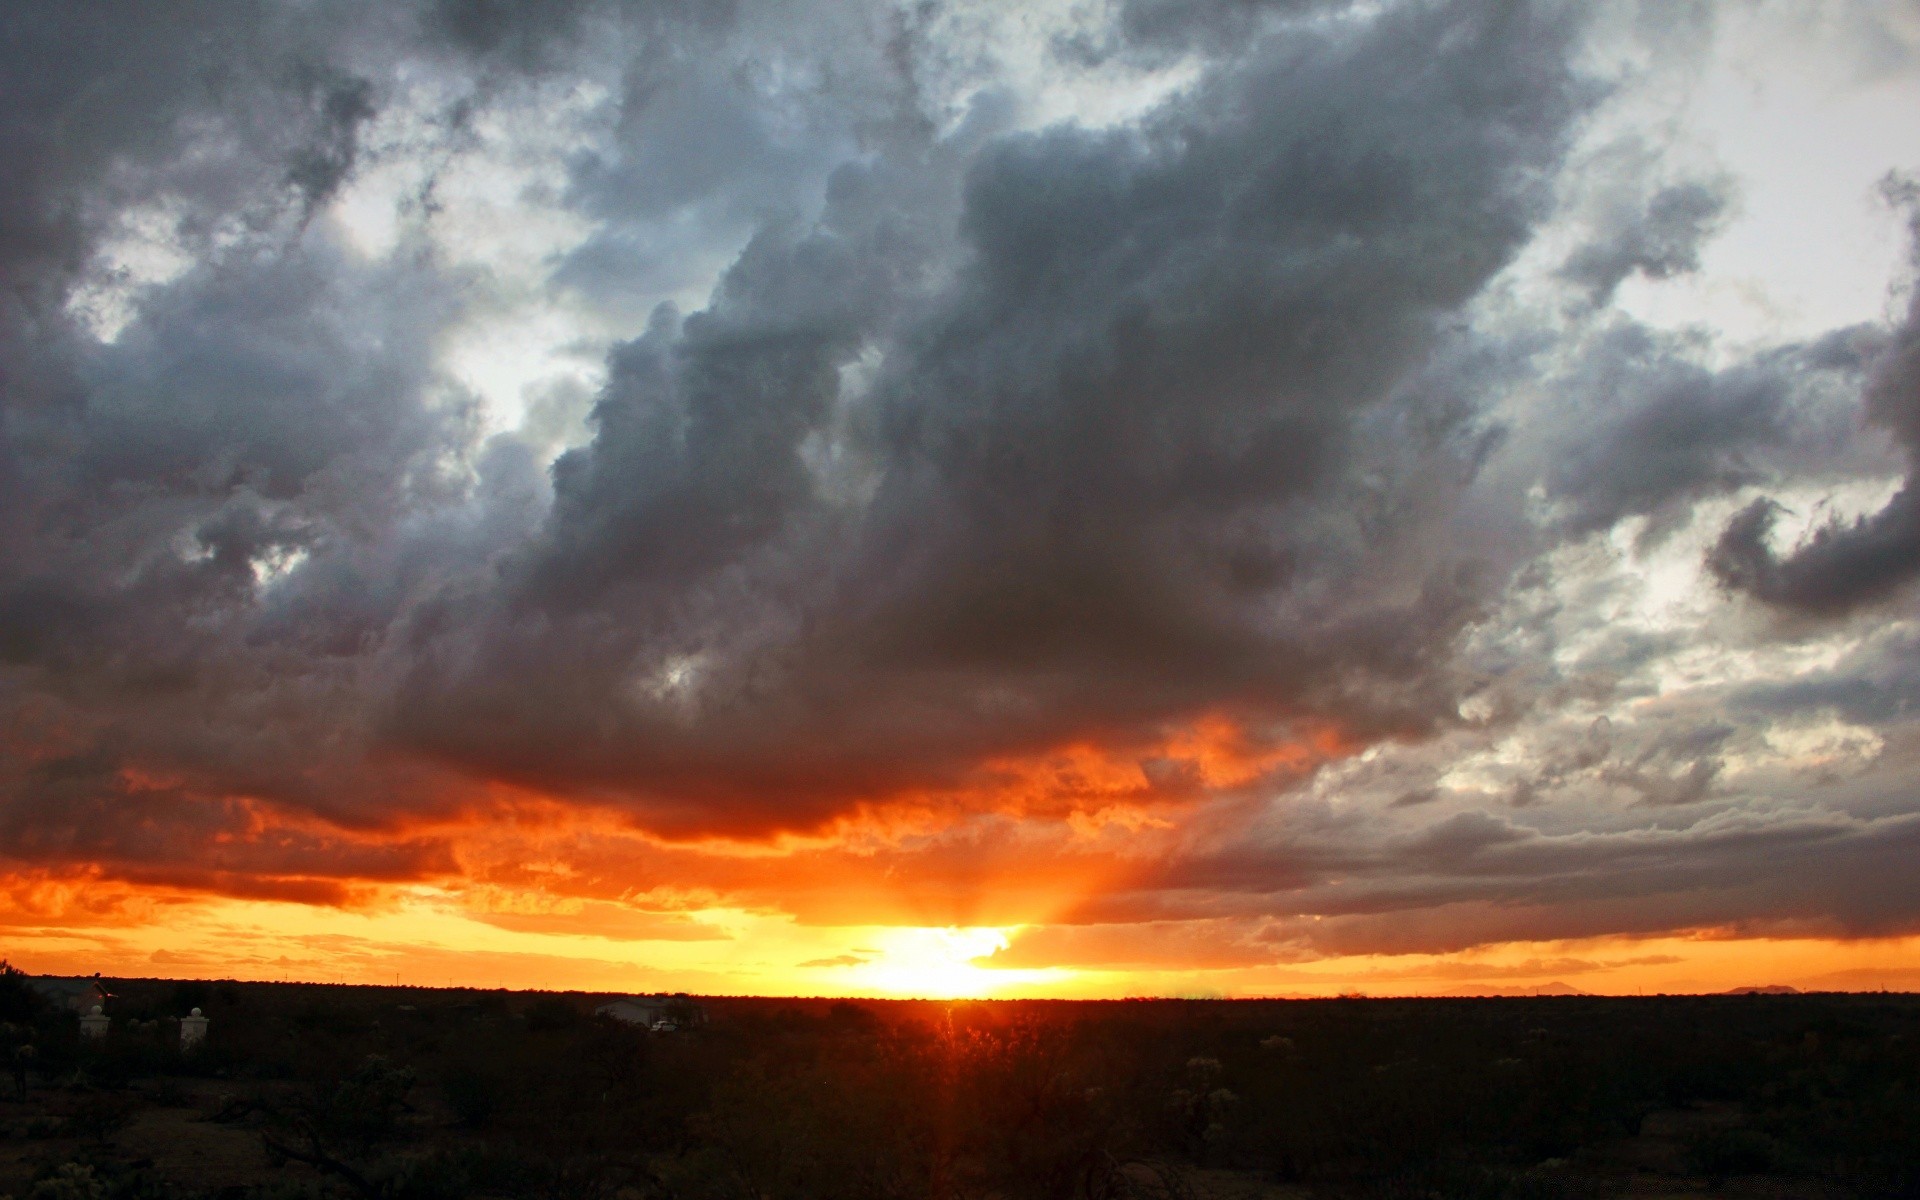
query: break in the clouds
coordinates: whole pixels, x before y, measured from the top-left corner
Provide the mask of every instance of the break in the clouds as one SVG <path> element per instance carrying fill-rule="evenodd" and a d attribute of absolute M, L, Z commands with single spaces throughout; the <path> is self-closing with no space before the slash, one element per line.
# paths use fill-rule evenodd
<path fill-rule="evenodd" d="M 814 923 L 1033 926 L 1007 963 L 1277 963 L 1354 953 L 1443 953 L 1499 942 L 1709 930 L 1881 937 L 1920 930 L 1920 900 L 1901 881 L 1918 833 L 1913 604 L 1920 577 L 1920 191 L 1920 22 L 1906 6 L 1387 2 L 1058 4 L 344 3 L 11 6 L 0 70 L 0 855 L 15 880 L 354 906 L 409 888 L 441 888 L 496 926 L 686 941 L 685 912 L 718 906 Z M 1840 207 L 1785 158 L 1816 143 L 1846 183 Z M 1781 161 L 1755 156 L 1741 121 L 1780 126 Z M 858 968 L 878 952 L 841 948 L 793 969 Z M 1775 262 L 1754 239 L 1785 228 L 1795 249 Z"/>

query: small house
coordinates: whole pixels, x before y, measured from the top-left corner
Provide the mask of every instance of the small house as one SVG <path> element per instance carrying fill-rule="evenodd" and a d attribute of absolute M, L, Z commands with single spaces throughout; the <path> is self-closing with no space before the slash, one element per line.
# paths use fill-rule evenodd
<path fill-rule="evenodd" d="M 32 989 L 48 1002 L 60 1008 L 85 1015 L 112 998 L 98 975 L 91 977 L 69 977 L 41 976 L 31 977 L 26 981 Z"/>

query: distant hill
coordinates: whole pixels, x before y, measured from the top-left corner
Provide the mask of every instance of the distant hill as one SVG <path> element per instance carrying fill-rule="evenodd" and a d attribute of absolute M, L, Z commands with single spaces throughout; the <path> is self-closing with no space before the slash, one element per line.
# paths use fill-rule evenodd
<path fill-rule="evenodd" d="M 1469 997 L 1586 996 L 1591 994 L 1561 981 L 1555 981 L 1544 984 L 1525 986 L 1506 986 L 1488 985 L 1466 986 L 1455 989 L 1449 994 L 1456 996 Z"/>
<path fill-rule="evenodd" d="M 1800 994 L 1799 990 L 1791 985 L 1773 985 L 1738 987 L 1719 994 L 1728 995 L 1789 995 Z"/>
<path fill-rule="evenodd" d="M 1531 989 L 1529 994 L 1545 996 L 1554 995 L 1577 996 L 1585 996 L 1591 994 L 1561 981 L 1554 981 Z"/>

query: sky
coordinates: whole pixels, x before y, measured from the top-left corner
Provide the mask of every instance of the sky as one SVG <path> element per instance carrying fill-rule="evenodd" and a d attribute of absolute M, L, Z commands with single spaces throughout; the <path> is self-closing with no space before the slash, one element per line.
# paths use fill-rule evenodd
<path fill-rule="evenodd" d="M 0 7 L 0 913 L 0 954 L 31 972 L 745 994 L 1084 997 L 1711 991 L 1742 986 L 1920 988 L 1920 7 L 1908 0 L 764 0 L 301 0 L 92 3 Z"/>

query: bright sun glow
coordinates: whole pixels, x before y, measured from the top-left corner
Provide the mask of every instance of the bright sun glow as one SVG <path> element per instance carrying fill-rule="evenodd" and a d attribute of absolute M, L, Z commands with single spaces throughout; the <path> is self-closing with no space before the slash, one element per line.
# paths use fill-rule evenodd
<path fill-rule="evenodd" d="M 1007 948 L 1019 927 L 959 927 L 937 928 L 901 927 L 880 934 L 876 956 L 853 970 L 861 986 L 886 994 L 935 999 L 987 998 L 1008 988 L 1058 980 L 1072 973 L 1059 969 L 1010 969 L 981 965 L 981 961 Z"/>

